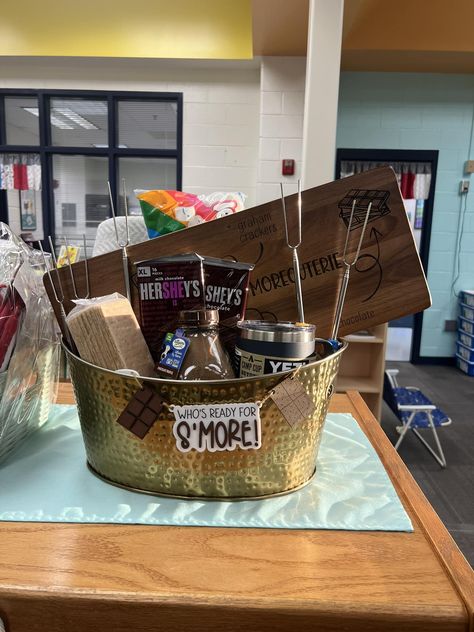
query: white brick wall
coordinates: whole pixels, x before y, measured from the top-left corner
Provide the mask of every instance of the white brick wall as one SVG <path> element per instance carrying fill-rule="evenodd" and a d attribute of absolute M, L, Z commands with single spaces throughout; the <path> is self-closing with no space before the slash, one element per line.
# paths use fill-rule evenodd
<path fill-rule="evenodd" d="M 0 68 L 0 87 L 121 90 L 126 91 L 183 91 L 184 110 L 183 131 L 183 190 L 196 193 L 207 193 L 217 190 L 239 190 L 247 195 L 247 207 L 279 197 L 279 181 L 287 182 L 286 192 L 296 191 L 296 181 L 301 171 L 304 89 L 306 59 L 301 57 L 267 57 L 262 60 L 260 68 L 251 63 L 191 63 L 187 61 L 98 59 L 90 60 L 74 58 L 37 59 L 5 58 Z M 294 177 L 281 176 L 281 161 L 284 157 L 296 159 L 296 173 Z"/>
<path fill-rule="evenodd" d="M 85 90 L 89 89 L 133 91 L 177 91 L 183 93 L 184 110 L 183 123 L 183 190 L 195 193 L 208 193 L 218 190 L 241 191 L 247 195 L 247 206 L 255 205 L 258 160 L 260 103 L 260 69 L 252 64 L 191 63 L 187 61 L 99 59 L 11 59 L 3 59 L 0 69 L 0 87 L 70 89 Z"/>
<path fill-rule="evenodd" d="M 210 193 L 217 190 L 242 191 L 247 197 L 246 206 L 254 206 L 256 199 L 258 147 L 259 106 L 260 100 L 258 67 L 247 70 L 225 70 L 221 68 L 200 69 L 194 72 L 180 67 L 175 74 L 176 81 L 167 81 L 167 89 L 183 92 L 184 109 L 183 128 L 183 190 L 197 194 Z"/>
<path fill-rule="evenodd" d="M 300 177 L 301 169 L 304 99 L 306 59 L 302 57 L 266 57 L 262 59 L 260 87 L 261 91 L 259 162 L 257 185 L 257 203 L 261 203 L 280 197 L 279 183 L 284 182 L 286 194 L 296 191 L 296 180 Z M 281 176 L 281 161 L 285 158 L 295 159 L 295 176 Z"/>

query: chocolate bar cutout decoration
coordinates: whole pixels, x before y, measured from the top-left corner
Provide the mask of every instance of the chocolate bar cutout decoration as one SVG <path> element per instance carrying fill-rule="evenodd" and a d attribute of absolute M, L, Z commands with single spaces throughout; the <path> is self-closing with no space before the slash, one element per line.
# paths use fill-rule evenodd
<path fill-rule="evenodd" d="M 288 424 L 292 427 L 296 426 L 313 415 L 315 410 L 315 406 L 312 400 L 307 394 L 305 389 L 301 382 L 295 377 L 291 377 L 286 379 L 273 388 L 271 398 L 282 414 Z"/>
<path fill-rule="evenodd" d="M 339 334 L 344 335 L 426 309 L 431 303 L 429 291 L 395 175 L 391 167 L 382 167 L 304 191 L 302 195 L 302 241 L 299 251 L 306 322 L 316 324 L 318 337 L 329 338 L 334 320 L 337 296 L 343 275 L 342 255 L 347 229 L 347 214 L 355 196 L 357 213 L 360 207 L 367 209 L 366 203 L 372 200 L 372 208 L 358 263 L 352 273 L 342 316 Z M 223 218 L 128 247 L 133 309 L 139 319 L 138 290 L 134 282 L 135 262 L 173 254 L 196 252 L 202 255 L 232 259 L 256 265 L 251 275 L 246 317 L 252 319 L 296 321 L 297 315 L 291 251 L 286 246 L 284 221 L 281 198 Z M 116 291 L 125 294 L 121 250 L 89 259 L 89 270 L 91 297 L 107 295 Z M 286 196 L 290 235 L 296 230 L 296 195 Z M 58 270 L 67 300 L 74 297 L 69 271 L 66 267 Z M 77 286 L 85 287 L 84 261 L 73 264 Z M 350 232 L 348 255 L 351 260 L 359 240 L 361 227 Z M 55 302 L 47 275 L 43 280 L 59 320 L 59 305 Z M 69 300 L 65 302 L 66 313 L 75 305 Z"/>
<path fill-rule="evenodd" d="M 133 397 L 117 419 L 117 422 L 137 437 L 143 439 L 148 433 L 157 419 L 162 409 L 164 400 L 149 386 L 145 385 L 133 395 Z"/>
<path fill-rule="evenodd" d="M 364 223 L 367 210 L 369 203 L 372 203 L 371 212 L 369 218 L 369 223 L 374 221 L 383 216 L 390 213 L 390 209 L 386 203 L 390 195 L 389 191 L 352 189 L 338 204 L 341 211 L 339 215 L 348 229 L 354 201 L 356 204 L 354 210 L 354 214 L 351 226 L 351 231 L 361 227 Z"/>

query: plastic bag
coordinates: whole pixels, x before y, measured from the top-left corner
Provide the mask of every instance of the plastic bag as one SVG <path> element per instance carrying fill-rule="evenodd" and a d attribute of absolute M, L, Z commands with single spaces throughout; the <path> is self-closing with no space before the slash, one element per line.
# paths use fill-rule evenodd
<path fill-rule="evenodd" d="M 186 228 L 198 225 L 202 223 L 227 216 L 243 210 L 246 196 L 239 192 L 216 192 L 209 195 L 198 195 L 172 190 L 154 190 L 144 191 L 136 190 L 135 194 L 139 200 L 149 237 L 152 238 Z"/>
<path fill-rule="evenodd" d="M 107 295 L 98 297 L 94 297 L 86 299 L 76 299 L 71 301 L 76 306 L 70 310 L 66 318 L 66 323 L 70 323 L 71 320 L 76 316 L 92 305 L 102 304 L 109 301 L 114 301 L 118 299 L 125 299 L 125 297 L 117 292 Z"/>
<path fill-rule="evenodd" d="M 0 223 L 0 304 L 2 308 L 0 323 L 0 359 L 3 358 L 0 375 L 0 462 L 29 435 L 47 421 L 51 404 L 55 399 L 58 377 L 60 352 L 58 331 L 50 303 L 41 280 L 46 270 L 41 253 L 30 248 L 13 233 L 7 225 Z"/>

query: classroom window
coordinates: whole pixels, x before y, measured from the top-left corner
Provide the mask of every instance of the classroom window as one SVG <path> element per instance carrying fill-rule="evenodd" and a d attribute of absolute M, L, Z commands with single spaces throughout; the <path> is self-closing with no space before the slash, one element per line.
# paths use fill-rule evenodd
<path fill-rule="evenodd" d="M 45 240 L 51 235 L 59 249 L 65 235 L 71 243 L 82 242 L 82 234 L 86 235 L 88 246 L 92 249 L 98 224 L 111 215 L 107 182 L 111 183 L 113 200 L 118 213 L 124 213 L 122 178 L 125 178 L 129 212 L 140 213 L 133 190 L 148 188 L 180 189 L 182 166 L 182 95 L 178 93 L 143 93 L 88 91 L 30 90 L 0 89 L 0 164 L 14 165 L 15 178 L 0 179 L 0 220 L 9 223 L 15 231 L 24 235 L 28 241 Z M 26 167 L 29 180 L 19 182 Z"/>

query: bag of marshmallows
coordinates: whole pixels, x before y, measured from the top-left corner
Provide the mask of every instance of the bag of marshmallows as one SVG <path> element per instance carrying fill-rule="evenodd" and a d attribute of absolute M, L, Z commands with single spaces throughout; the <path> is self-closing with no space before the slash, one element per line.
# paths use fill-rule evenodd
<path fill-rule="evenodd" d="M 209 195 L 198 195 L 172 190 L 152 190 L 144 191 L 136 190 L 135 194 L 139 201 L 147 230 L 149 238 L 153 238 L 185 228 L 195 226 L 205 222 L 224 217 L 243 210 L 246 196 L 239 192 L 216 192 Z"/>

